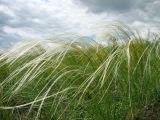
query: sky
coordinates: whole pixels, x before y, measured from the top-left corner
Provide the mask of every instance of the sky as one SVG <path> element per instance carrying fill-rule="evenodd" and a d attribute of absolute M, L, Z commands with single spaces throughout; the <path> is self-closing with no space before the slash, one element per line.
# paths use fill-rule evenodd
<path fill-rule="evenodd" d="M 140 31 L 159 31 L 160 25 L 160 0 L 0 0 L 0 48 L 8 48 L 18 43 L 26 40 L 43 39 L 56 33 L 67 32 L 71 32 L 80 34 L 86 36 L 90 36 L 94 34 L 92 30 L 97 24 L 108 21 L 121 21 L 126 24 Z"/>

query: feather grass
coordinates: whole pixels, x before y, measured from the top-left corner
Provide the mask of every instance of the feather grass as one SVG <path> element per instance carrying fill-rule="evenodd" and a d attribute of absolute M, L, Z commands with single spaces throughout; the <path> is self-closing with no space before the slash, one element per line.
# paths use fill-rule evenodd
<path fill-rule="evenodd" d="M 0 105 L 0 113 L 2 113 L 1 118 L 9 120 L 21 120 L 19 119 L 28 120 L 97 120 L 114 120 L 135 119 L 137 116 L 137 111 L 140 111 L 144 106 L 154 102 L 160 101 L 160 96 L 159 98 L 160 90 L 160 39 L 159 35 L 154 35 L 146 40 L 142 38 L 128 27 L 122 24 L 113 24 L 111 25 L 103 25 L 107 31 L 103 33 L 103 37 L 108 45 L 103 44 L 99 41 L 85 42 L 79 40 L 87 40 L 89 38 L 76 35 L 64 34 L 53 37 L 54 40 L 50 39 L 41 41 L 33 41 L 16 47 L 4 53 L 0 56 Z M 67 40 L 64 40 L 58 41 L 62 38 Z M 67 35 L 66 39 L 64 35 Z"/>

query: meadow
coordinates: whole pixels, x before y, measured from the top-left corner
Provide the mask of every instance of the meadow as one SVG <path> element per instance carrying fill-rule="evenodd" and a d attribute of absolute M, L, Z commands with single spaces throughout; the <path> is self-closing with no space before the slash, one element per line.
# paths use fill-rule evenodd
<path fill-rule="evenodd" d="M 91 38 L 75 35 L 65 40 L 59 40 L 63 35 L 57 36 L 52 40 L 32 41 L 16 46 L 0 55 L 0 120 L 159 120 L 160 118 L 160 42 L 160 38 L 159 34 L 151 33 L 145 38 L 123 25 L 111 25 L 112 32 L 105 33 L 105 37 L 102 41 L 106 41 L 106 44 L 93 40 L 88 40 Z"/>

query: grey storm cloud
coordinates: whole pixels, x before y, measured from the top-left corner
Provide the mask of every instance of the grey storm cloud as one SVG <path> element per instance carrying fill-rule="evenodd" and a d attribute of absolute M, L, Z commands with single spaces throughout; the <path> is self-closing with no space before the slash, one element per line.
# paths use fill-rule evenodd
<path fill-rule="evenodd" d="M 82 3 L 82 4 L 87 6 L 89 9 L 89 11 L 91 11 L 95 13 L 99 13 L 109 11 L 113 11 L 124 12 L 134 8 L 139 0 L 78 0 L 75 2 L 79 2 Z"/>
<path fill-rule="evenodd" d="M 11 34 L 7 34 L 1 30 L 0 31 L 0 48 L 3 47 L 4 48 L 8 48 L 14 44 L 14 43 L 19 42 L 21 41 L 21 37 L 17 35 Z"/>
<path fill-rule="evenodd" d="M 2 12 L 0 12 L 1 19 L 0 22 L 0 27 L 2 27 L 6 24 L 7 24 L 9 19 L 12 19 L 10 16 Z"/>
<path fill-rule="evenodd" d="M 95 14 L 100 14 L 113 15 L 115 18 L 115 20 L 123 21 L 124 23 L 135 26 L 136 27 L 144 28 L 148 27 L 148 29 L 153 28 L 159 29 L 160 25 L 160 12 L 158 12 L 160 7 L 160 0 L 76 0 L 76 2 L 81 4 L 81 7 L 86 7 L 88 12 Z"/>
<path fill-rule="evenodd" d="M 132 10 L 138 9 L 142 9 L 142 10 L 146 8 L 146 7 L 149 3 L 154 4 L 154 2 L 158 1 L 157 2 L 160 0 L 76 0 L 76 2 L 78 2 L 88 7 L 88 10 L 95 13 L 107 12 L 109 11 L 122 13 L 126 12 L 130 12 Z"/>
<path fill-rule="evenodd" d="M 158 12 L 160 7 L 160 0 L 77 0 L 75 1 L 82 4 L 80 5 L 86 6 L 88 9 L 88 11 L 96 14 L 105 13 L 115 14 L 122 17 L 121 19 L 123 20 L 123 16 L 124 16 L 126 20 L 136 21 L 135 20 L 141 21 L 141 20 L 145 22 L 160 22 L 160 12 Z"/>
<path fill-rule="evenodd" d="M 149 22 L 160 22 L 160 12 L 158 12 L 160 7 L 160 0 L 76 0 L 76 2 L 81 3 L 82 6 L 86 6 L 88 9 L 88 11 L 93 13 L 98 14 L 103 13 L 114 14 L 118 16 L 121 16 L 120 20 L 132 21 L 132 22 L 136 20 L 138 21 Z"/>

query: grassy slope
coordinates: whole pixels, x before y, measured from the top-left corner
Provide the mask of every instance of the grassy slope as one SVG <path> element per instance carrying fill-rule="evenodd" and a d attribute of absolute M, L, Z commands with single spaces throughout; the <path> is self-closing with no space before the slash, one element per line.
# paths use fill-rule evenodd
<path fill-rule="evenodd" d="M 31 43 L 6 53 L 0 56 L 0 99 L 0 118 L 6 120 L 31 120 L 35 119 L 44 120 L 58 120 L 56 119 L 65 120 L 115 120 L 134 119 L 141 114 L 143 107 L 152 103 L 156 103 L 160 101 L 160 43 L 158 37 L 151 41 L 142 40 L 142 39 L 133 37 L 121 44 L 114 44 L 110 46 L 107 46 L 96 43 L 97 44 L 84 43 L 82 44 L 73 42 L 68 44 L 60 43 L 62 46 L 58 47 L 59 52 L 55 50 L 46 51 L 38 45 Z M 144 119 L 142 114 L 141 119 Z"/>

